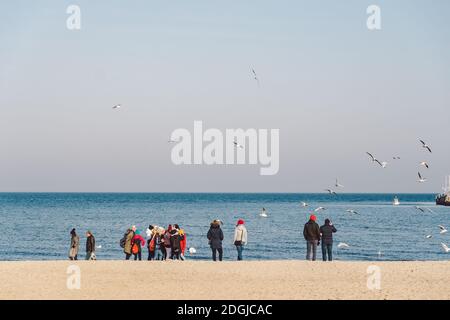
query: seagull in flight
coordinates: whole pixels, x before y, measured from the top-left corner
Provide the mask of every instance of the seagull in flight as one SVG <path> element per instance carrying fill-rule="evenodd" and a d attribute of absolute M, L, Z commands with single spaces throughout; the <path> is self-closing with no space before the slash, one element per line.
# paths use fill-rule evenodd
<path fill-rule="evenodd" d="M 338 180 L 336 177 L 335 187 L 338 188 L 344 188 L 344 186 L 338 182 Z"/>
<path fill-rule="evenodd" d="M 428 169 L 429 168 L 429 164 L 425 161 L 420 162 L 420 165 L 426 167 Z"/>
<path fill-rule="evenodd" d="M 337 193 L 331 189 L 325 189 L 325 191 L 327 191 L 331 196 L 331 194 L 336 195 L 337 195 Z"/>
<path fill-rule="evenodd" d="M 432 237 L 432 235 L 428 235 L 427 234 L 426 239 L 431 239 Z"/>
<path fill-rule="evenodd" d="M 111 108 L 117 110 L 121 108 L 121 105 L 119 104 L 115 105 Z"/>
<path fill-rule="evenodd" d="M 322 210 L 326 210 L 326 208 L 321 206 L 319 207 L 315 209 L 314 208 L 314 212 L 318 212 Z"/>
<path fill-rule="evenodd" d="M 348 244 L 341 242 L 336 246 L 341 249 L 346 249 L 350 247 Z"/>
<path fill-rule="evenodd" d="M 418 178 L 419 176 L 418 182 L 422 183 L 427 181 L 427 179 L 422 177 L 423 176 L 419 173 L 421 172 L 418 172 Z"/>
<path fill-rule="evenodd" d="M 252 67 L 251 69 L 254 79 L 254 81 L 255 79 L 259 87 L 259 80 L 255 71 Z"/>
<path fill-rule="evenodd" d="M 302 207 L 307 207 L 308 205 L 308 203 L 302 201 L 300 204 Z"/>
<path fill-rule="evenodd" d="M 438 227 L 439 227 L 441 231 L 440 230 L 440 234 L 444 234 L 448 232 L 448 230 L 442 225 L 438 225 Z"/>
<path fill-rule="evenodd" d="M 386 167 L 387 163 L 383 166 L 383 163 L 381 162 L 372 155 L 371 153 L 367 152 L 365 153 L 368 155 L 369 155 L 373 163 L 374 162 L 375 162 L 379 164 L 380 166 L 385 167 Z"/>
<path fill-rule="evenodd" d="M 418 140 L 422 143 L 422 147 L 426 149 L 431 153 L 432 153 L 432 151 L 430 147 L 431 146 L 429 146 L 422 140 Z"/>
<path fill-rule="evenodd" d="M 235 146 L 239 148 L 244 149 L 244 147 L 235 141 L 233 142 Z"/>
<path fill-rule="evenodd" d="M 450 252 L 450 248 L 446 245 L 447 244 L 441 243 L 441 245 L 443 249 L 445 252 L 445 253 L 449 253 Z"/>
<path fill-rule="evenodd" d="M 402 159 L 398 156 L 394 156 L 393 159 L 395 160 L 399 160 Z"/>
<path fill-rule="evenodd" d="M 415 206 L 415 210 L 416 209 L 422 212 L 426 212 L 424 211 L 426 210 L 418 206 Z"/>
<path fill-rule="evenodd" d="M 358 212 L 352 209 L 348 209 L 348 210 L 345 211 L 352 214 L 360 214 Z"/>

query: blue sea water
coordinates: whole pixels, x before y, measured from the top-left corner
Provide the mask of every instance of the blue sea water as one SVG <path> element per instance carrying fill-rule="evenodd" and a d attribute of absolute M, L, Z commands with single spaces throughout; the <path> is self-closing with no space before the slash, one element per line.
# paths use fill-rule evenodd
<path fill-rule="evenodd" d="M 71 228 L 75 227 L 82 239 L 79 252 L 84 253 L 85 231 L 91 229 L 102 249 L 97 249 L 97 259 L 124 259 L 119 242 L 125 230 L 133 224 L 144 233 L 149 224 L 165 226 L 176 223 L 186 230 L 188 247 L 195 247 L 198 252 L 194 255 L 187 254 L 188 259 L 210 259 L 210 251 L 206 237 L 210 222 L 214 219 L 221 219 L 224 223 L 224 260 L 236 260 L 236 251 L 233 245 L 234 226 L 239 217 L 245 220 L 249 235 L 249 242 L 245 249 L 244 258 L 254 260 L 277 259 L 304 259 L 306 246 L 302 234 L 303 226 L 314 207 L 323 206 L 328 209 L 317 213 L 318 221 L 321 225 L 325 218 L 330 218 L 336 227 L 334 254 L 336 259 L 343 260 L 448 260 L 450 255 L 443 252 L 440 242 L 450 244 L 450 234 L 439 234 L 438 224 L 450 227 L 450 208 L 435 206 L 433 194 L 398 194 L 401 204 L 395 208 L 392 204 L 393 194 L 340 194 L 336 196 L 325 194 L 273 194 L 143 193 L 0 193 L 0 260 L 36 260 L 67 259 Z M 345 242 L 351 246 L 347 249 L 337 249 L 338 242 Z M 433 212 L 420 212 L 415 205 L 431 208 Z M 265 218 L 258 216 L 264 206 L 269 216 Z M 346 209 L 355 209 L 360 215 L 347 214 Z M 309 208 L 300 207 L 300 201 L 309 202 Z M 427 234 L 433 235 L 432 239 L 424 239 Z"/>

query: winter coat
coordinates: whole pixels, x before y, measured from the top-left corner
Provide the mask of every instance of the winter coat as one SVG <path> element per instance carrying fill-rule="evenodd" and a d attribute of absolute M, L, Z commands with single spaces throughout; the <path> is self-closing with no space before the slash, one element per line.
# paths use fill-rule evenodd
<path fill-rule="evenodd" d="M 179 230 L 180 240 L 180 245 L 181 253 L 184 255 L 187 244 L 186 235 L 183 229 L 181 229 Z"/>
<path fill-rule="evenodd" d="M 241 225 L 236 226 L 234 236 L 234 242 L 239 241 L 241 241 L 243 246 L 244 245 L 247 244 L 247 230 L 245 226 L 241 224 Z"/>
<path fill-rule="evenodd" d="M 74 257 L 78 255 L 79 247 L 79 236 L 75 235 L 76 236 L 72 236 L 71 241 L 69 253 L 69 257 L 72 258 L 76 258 Z"/>
<path fill-rule="evenodd" d="M 95 252 L 95 237 L 93 235 L 89 235 L 91 236 L 87 237 L 86 244 L 86 252 L 88 253 Z"/>
<path fill-rule="evenodd" d="M 303 233 L 305 240 L 310 241 L 311 241 L 315 240 L 320 241 L 320 231 L 319 226 L 315 221 L 311 220 L 310 220 L 305 224 L 304 228 Z"/>
<path fill-rule="evenodd" d="M 179 233 L 176 229 L 172 229 L 170 233 L 170 242 L 171 244 L 172 252 L 179 252 L 181 251 L 181 247 L 180 242 L 181 241 Z"/>
<path fill-rule="evenodd" d="M 131 254 L 132 252 L 132 241 L 135 234 L 132 230 L 129 230 L 127 234 L 124 249 L 124 253 L 127 254 Z"/>
<path fill-rule="evenodd" d="M 136 243 L 139 247 L 145 246 L 146 242 L 144 238 L 140 235 L 139 234 L 135 234 L 133 238 L 132 239 L 132 245 Z"/>
<path fill-rule="evenodd" d="M 332 244 L 333 242 L 333 233 L 335 233 L 337 231 L 335 227 L 334 226 L 329 224 L 326 224 L 322 226 L 321 225 L 320 230 L 321 236 L 323 244 Z"/>
<path fill-rule="evenodd" d="M 207 234 L 207 237 L 209 241 L 209 243 L 212 249 L 221 249 L 222 247 L 222 242 L 224 238 L 223 232 L 222 230 L 218 224 L 211 224 L 211 226 Z"/>

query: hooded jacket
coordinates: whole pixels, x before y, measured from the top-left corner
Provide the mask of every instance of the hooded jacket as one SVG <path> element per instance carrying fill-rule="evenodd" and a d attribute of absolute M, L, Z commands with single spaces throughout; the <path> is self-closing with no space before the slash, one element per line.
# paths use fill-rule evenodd
<path fill-rule="evenodd" d="M 132 241 L 135 234 L 130 228 L 128 231 L 127 231 L 125 244 L 124 249 L 124 253 L 127 254 L 132 254 Z"/>
<path fill-rule="evenodd" d="M 75 235 L 71 237 L 71 243 L 69 253 L 69 257 L 71 258 L 75 258 L 73 257 L 77 256 L 79 249 L 79 236 L 77 235 Z"/>
<path fill-rule="evenodd" d="M 95 237 L 93 235 L 89 235 L 91 236 L 87 237 L 86 244 L 86 251 L 87 253 L 91 252 L 95 252 Z"/>
<path fill-rule="evenodd" d="M 234 236 L 234 242 L 238 241 L 242 241 L 243 246 L 244 245 L 247 244 L 247 231 L 246 227 L 242 224 L 236 226 Z"/>
<path fill-rule="evenodd" d="M 320 233 L 319 226 L 315 221 L 311 220 L 310 220 L 305 224 L 304 228 L 303 233 L 305 240 L 309 241 L 313 241 L 315 240 L 319 241 L 321 237 L 320 238 Z"/>
<path fill-rule="evenodd" d="M 219 224 L 212 223 L 209 230 L 207 234 L 207 237 L 209 241 L 209 243 L 212 249 L 221 249 L 222 247 L 222 242 L 224 238 L 223 232 Z"/>
<path fill-rule="evenodd" d="M 333 233 L 337 232 L 336 228 L 332 225 L 326 223 L 322 226 L 320 227 L 320 231 L 322 239 L 323 244 L 332 244 L 333 242 Z"/>

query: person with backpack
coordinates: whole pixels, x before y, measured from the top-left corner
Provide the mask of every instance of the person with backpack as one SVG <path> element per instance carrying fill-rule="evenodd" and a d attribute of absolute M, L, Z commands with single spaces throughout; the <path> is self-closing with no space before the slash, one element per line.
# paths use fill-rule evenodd
<path fill-rule="evenodd" d="M 136 227 L 134 226 L 130 227 L 132 228 L 127 229 L 127 230 L 120 242 L 120 246 L 124 249 L 125 257 L 126 260 L 129 260 L 132 254 L 132 241 L 135 235 Z"/>
<path fill-rule="evenodd" d="M 144 238 L 141 236 L 139 231 L 137 230 L 136 229 L 135 234 L 132 240 L 132 249 L 131 251 L 134 256 L 134 259 L 135 261 L 139 259 L 140 262 L 142 259 L 142 246 L 145 246 L 146 242 Z"/>
<path fill-rule="evenodd" d="M 95 238 L 92 233 L 92 232 L 88 230 L 86 233 L 87 240 L 86 241 L 86 260 L 96 260 L 95 251 Z"/>
<path fill-rule="evenodd" d="M 322 249 L 322 253 L 323 261 L 327 261 L 327 255 L 328 257 L 328 261 L 332 261 L 332 257 L 333 237 L 333 233 L 337 232 L 336 228 L 334 226 L 330 220 L 331 219 L 325 219 L 325 223 L 324 225 L 320 227 L 320 231 L 322 244 L 321 249 Z"/>
<path fill-rule="evenodd" d="M 307 243 L 307 249 L 306 260 L 310 260 L 314 261 L 316 260 L 316 256 L 317 246 L 319 245 L 321 237 L 320 236 L 320 231 L 319 226 L 316 222 L 317 217 L 313 214 L 312 213 L 309 220 L 304 226 L 303 234 L 305 239 Z"/>
<path fill-rule="evenodd" d="M 79 237 L 76 233 L 76 229 L 74 228 L 73 228 L 70 233 L 71 235 L 71 241 L 69 253 L 69 260 L 78 260 L 78 257 L 77 257 L 79 249 L 79 241 L 80 241 Z"/>
<path fill-rule="evenodd" d="M 236 247 L 238 255 L 237 260 L 239 261 L 243 260 L 243 253 L 244 245 L 246 245 L 247 241 L 247 230 L 245 226 L 243 225 L 245 224 L 244 220 L 240 219 L 237 222 L 234 235 L 234 244 Z"/>
<path fill-rule="evenodd" d="M 223 255 L 222 240 L 223 242 L 224 237 L 223 232 L 220 226 L 222 222 L 219 220 L 215 220 L 210 224 L 210 228 L 207 234 L 207 236 L 212 252 L 212 257 L 213 261 L 217 261 L 217 253 L 219 253 L 219 261 L 222 261 Z"/>
<path fill-rule="evenodd" d="M 180 254 L 180 258 L 183 262 L 185 259 L 185 252 L 187 243 L 186 239 L 186 235 L 183 229 L 182 230 L 178 224 L 173 225 L 175 226 L 175 227 L 178 231 L 180 238 L 180 250 L 181 250 Z"/>

